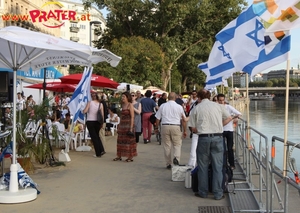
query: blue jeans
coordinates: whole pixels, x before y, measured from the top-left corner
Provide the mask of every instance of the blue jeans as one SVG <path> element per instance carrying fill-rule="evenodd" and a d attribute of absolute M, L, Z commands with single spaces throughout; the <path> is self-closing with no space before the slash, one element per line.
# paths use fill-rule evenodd
<path fill-rule="evenodd" d="M 208 184 L 209 186 L 208 177 L 208 169 L 209 163 L 211 163 L 213 172 L 212 177 L 212 190 L 214 197 L 218 199 L 223 196 L 223 191 L 222 184 L 223 176 L 222 172 L 223 166 L 223 156 L 224 152 L 223 143 L 223 136 L 215 136 L 213 137 L 198 137 L 197 153 L 198 175 L 198 193 L 203 197 L 207 197 L 208 193 Z"/>

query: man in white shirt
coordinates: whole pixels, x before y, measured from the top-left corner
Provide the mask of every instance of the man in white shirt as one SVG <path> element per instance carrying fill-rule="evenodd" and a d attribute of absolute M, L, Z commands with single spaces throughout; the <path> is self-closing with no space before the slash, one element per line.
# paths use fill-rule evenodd
<path fill-rule="evenodd" d="M 230 165 L 231 169 L 235 169 L 234 157 L 233 146 L 233 122 L 236 120 L 232 120 L 234 121 L 231 121 L 223 127 L 223 136 L 224 140 L 226 138 L 227 149 L 228 155 L 228 161 Z M 223 94 L 218 94 L 217 97 L 219 104 L 223 104 L 230 115 L 239 116 L 241 115 L 241 112 L 240 112 L 230 105 L 225 103 L 225 95 Z"/>
<path fill-rule="evenodd" d="M 70 101 L 70 99 L 69 95 L 66 95 L 65 98 L 65 104 L 68 105 Z"/>
<path fill-rule="evenodd" d="M 171 169 L 171 150 L 173 145 L 174 157 L 173 164 L 179 164 L 181 154 L 182 136 L 185 138 L 186 136 L 186 117 L 183 108 L 175 102 L 176 96 L 175 92 L 171 92 L 168 97 L 168 102 L 162 104 L 156 113 L 156 126 L 155 131 L 158 131 L 159 122 L 161 122 L 161 134 L 162 138 L 161 138 L 164 149 L 164 153 L 167 166 L 167 169 Z M 183 127 L 183 134 L 181 131 L 181 123 Z"/>
<path fill-rule="evenodd" d="M 22 97 L 20 92 L 18 92 L 17 95 L 16 105 L 17 107 L 17 111 L 23 110 L 25 106 L 25 101 Z"/>

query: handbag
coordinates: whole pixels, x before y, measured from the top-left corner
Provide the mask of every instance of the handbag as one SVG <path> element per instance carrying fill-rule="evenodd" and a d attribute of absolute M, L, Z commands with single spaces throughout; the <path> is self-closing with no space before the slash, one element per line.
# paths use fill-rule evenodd
<path fill-rule="evenodd" d="M 103 123 L 104 123 L 102 114 L 100 110 L 100 107 L 101 103 L 99 103 L 99 107 L 97 111 L 97 120 L 99 123 L 102 128 Z"/>
<path fill-rule="evenodd" d="M 133 138 L 134 134 L 132 131 L 128 131 L 127 134 L 128 136 L 132 136 Z"/>

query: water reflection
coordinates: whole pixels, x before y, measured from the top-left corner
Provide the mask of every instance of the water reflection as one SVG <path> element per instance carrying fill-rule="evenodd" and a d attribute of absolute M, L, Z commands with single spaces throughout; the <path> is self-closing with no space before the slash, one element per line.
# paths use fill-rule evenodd
<path fill-rule="evenodd" d="M 285 108 L 285 100 L 278 100 L 274 101 L 250 101 L 250 117 L 249 121 L 251 127 L 257 130 L 268 137 L 269 142 L 269 146 L 271 146 L 271 142 L 272 136 L 276 136 L 283 139 L 284 137 Z M 298 101 L 289 101 L 288 120 L 288 136 L 287 140 L 296 143 L 300 142 L 299 138 L 300 134 L 300 100 Z M 282 168 L 283 154 L 283 143 L 277 142 L 278 146 L 276 150 L 276 165 Z M 300 171 L 300 150 L 294 149 L 292 157 L 295 157 Z M 257 146 L 259 144 L 257 142 L 259 138 L 256 134 L 251 135 L 252 140 L 256 141 L 255 145 Z"/>

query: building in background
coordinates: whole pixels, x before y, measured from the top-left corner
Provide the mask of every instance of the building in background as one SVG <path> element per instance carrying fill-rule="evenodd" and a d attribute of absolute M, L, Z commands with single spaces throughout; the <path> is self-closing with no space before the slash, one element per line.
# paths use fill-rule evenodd
<path fill-rule="evenodd" d="M 100 10 L 99 10 L 92 6 L 89 10 L 85 10 L 83 4 L 71 1 L 66 1 L 61 0 L 60 3 L 65 6 L 61 9 L 68 10 L 75 10 L 79 19 L 79 20 L 67 22 L 61 27 L 61 37 L 70 40 L 80 43 L 88 45 L 94 46 L 92 41 L 100 39 L 95 33 L 95 29 L 104 30 L 106 26 L 106 22 Z"/>
<path fill-rule="evenodd" d="M 75 20 L 66 22 L 60 29 L 60 37 L 69 40 L 83 44 L 87 45 L 94 46 L 92 41 L 99 39 L 99 36 L 95 35 L 95 29 L 102 30 L 106 29 L 106 22 L 102 14 L 99 10 L 92 6 L 89 10 L 85 10 L 83 4 L 77 2 L 64 0 L 58 1 L 63 5 L 62 10 L 72 10 L 76 11 L 77 17 L 79 19 Z M 57 69 L 65 75 L 69 74 L 69 65 L 65 66 L 61 66 Z"/>
<path fill-rule="evenodd" d="M 0 0 L 0 28 L 11 26 L 18 26 L 27 29 L 52 35 L 83 44 L 94 46 L 92 42 L 100 38 L 95 34 L 96 30 L 104 30 L 106 27 L 106 22 L 101 12 L 93 6 L 89 10 L 85 10 L 83 4 L 75 1 L 65 0 L 58 1 L 48 0 Z M 63 75 L 68 75 L 69 65 L 64 65 L 56 67 Z M 70 21 L 71 17 L 76 17 L 75 20 Z"/>
<path fill-rule="evenodd" d="M 271 71 L 267 74 L 267 78 L 268 80 L 273 79 L 279 79 L 281 78 L 286 79 L 286 70 L 284 69 L 280 70 Z M 290 73 L 290 79 L 300 79 L 300 72 L 299 68 L 297 69 L 291 68 L 289 75 Z"/>
<path fill-rule="evenodd" d="M 259 73 L 259 74 L 254 75 L 252 78 L 253 81 L 264 81 L 264 77 L 263 79 L 264 74 Z"/>
<path fill-rule="evenodd" d="M 51 1 L 43 0 L 29 0 L 31 1 L 23 0 L 0 0 L 0 28 L 11 26 L 18 26 L 27 29 L 44 33 L 59 37 L 60 37 L 60 28 L 51 28 L 44 25 L 36 19 L 35 21 L 31 20 L 29 15 L 31 10 L 32 11 L 52 10 L 52 11 L 61 9 L 61 6 L 58 4 L 44 4 Z M 52 26 L 59 26 L 62 22 L 54 19 L 50 19 L 47 21 L 47 25 Z M 43 4 L 45 6 L 42 8 Z"/>

